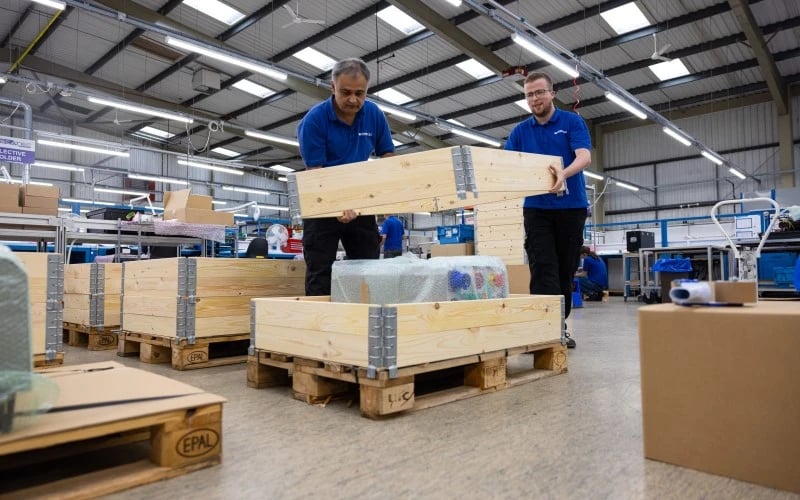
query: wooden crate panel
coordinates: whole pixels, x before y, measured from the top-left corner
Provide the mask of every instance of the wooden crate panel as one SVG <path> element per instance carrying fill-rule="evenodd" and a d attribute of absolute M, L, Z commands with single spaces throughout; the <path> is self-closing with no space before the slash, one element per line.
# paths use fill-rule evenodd
<path fill-rule="evenodd" d="M 95 263 L 93 264 L 67 264 L 64 268 L 64 294 L 87 294 L 91 293 L 90 287 L 91 281 L 90 277 L 92 266 L 101 267 L 104 277 L 102 287 L 104 293 L 109 294 L 117 294 L 121 293 L 122 278 L 122 263 Z"/>
<path fill-rule="evenodd" d="M 177 321 L 176 317 L 161 317 L 139 314 L 131 314 L 125 313 L 122 326 L 125 331 L 164 336 L 177 339 L 176 325 Z M 250 321 L 249 314 L 244 315 L 203 318 L 195 322 L 195 336 L 199 337 L 247 333 L 250 329 Z"/>
<path fill-rule="evenodd" d="M 504 241 L 516 243 L 522 243 L 524 240 L 524 230 L 523 226 L 520 222 L 519 224 L 502 224 L 476 227 L 476 232 L 475 236 L 478 248 L 484 241 Z"/>
<path fill-rule="evenodd" d="M 47 336 L 48 316 L 53 322 L 57 320 L 56 333 L 60 333 L 61 311 L 55 314 L 51 307 L 49 315 L 47 300 L 48 286 L 53 284 L 48 281 L 54 278 L 48 277 L 48 261 L 52 258 L 61 259 L 60 255 L 50 253 L 14 252 L 15 256 L 20 259 L 28 276 L 29 290 L 29 304 L 30 328 L 32 351 L 35 360 L 40 359 L 44 362 L 47 345 Z M 60 303 L 63 297 L 63 293 L 54 300 Z M 51 361 L 56 364 L 57 359 Z M 55 279 L 64 279 L 62 276 Z"/>
<path fill-rule="evenodd" d="M 92 324 L 90 313 L 91 311 L 91 295 L 87 294 L 65 293 L 63 298 L 64 302 L 63 321 L 66 322 L 89 326 L 97 326 Z M 103 301 L 103 316 L 99 325 L 119 325 L 121 317 L 121 296 L 118 294 L 106 294 L 101 296 Z"/>
<path fill-rule="evenodd" d="M 561 298 L 556 296 L 513 296 L 506 299 L 433 303 L 397 304 L 397 366 L 404 366 L 560 339 L 561 333 Z M 264 298 L 255 300 L 255 348 L 326 361 L 367 367 L 370 305 Z"/>
<path fill-rule="evenodd" d="M 515 152 L 470 146 L 439 149 L 380 159 L 375 162 L 362 162 L 339 166 L 335 172 L 328 169 L 318 169 L 295 174 L 302 217 L 316 217 L 337 215 L 346 209 L 356 210 L 363 214 L 444 210 L 516 198 L 546 192 L 552 185 L 552 177 L 548 169 L 550 165 L 563 166 L 559 157 Z M 458 198 L 453 165 L 453 150 L 467 151 L 471 154 L 478 198 L 471 195 L 464 199 Z"/>

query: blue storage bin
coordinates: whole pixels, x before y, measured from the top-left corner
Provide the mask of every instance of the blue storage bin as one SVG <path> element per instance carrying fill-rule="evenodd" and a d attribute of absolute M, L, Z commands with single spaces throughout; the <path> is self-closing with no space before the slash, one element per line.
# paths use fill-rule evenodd
<path fill-rule="evenodd" d="M 793 286 L 795 269 L 792 267 L 774 267 L 774 283 L 776 287 L 781 288 L 792 288 Z"/>
<path fill-rule="evenodd" d="M 445 226 L 437 226 L 437 235 L 440 244 L 450 244 L 461 243 L 469 241 L 474 241 L 474 225 L 459 224 L 461 225 Z"/>

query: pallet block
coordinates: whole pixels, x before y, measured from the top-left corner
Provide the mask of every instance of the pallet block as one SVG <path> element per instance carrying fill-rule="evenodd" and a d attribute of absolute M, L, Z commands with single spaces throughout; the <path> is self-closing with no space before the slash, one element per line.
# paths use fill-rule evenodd
<path fill-rule="evenodd" d="M 120 341 L 116 346 L 118 356 L 139 356 L 140 361 L 151 364 L 170 363 L 175 370 L 186 370 L 233 364 L 243 363 L 247 361 L 247 351 L 249 343 L 249 335 L 245 334 L 208 337 L 203 337 L 190 344 L 187 339 L 150 335 L 133 332 L 121 331 L 117 337 Z"/>
<path fill-rule="evenodd" d="M 63 303 L 64 267 L 62 255 L 53 253 L 15 252 L 14 255 L 20 259 L 28 276 L 29 290 L 29 307 L 31 322 L 31 328 L 32 350 L 35 366 L 39 366 L 60 363 L 59 359 L 63 360 Z"/>
<path fill-rule="evenodd" d="M 553 179 L 548 167 L 564 168 L 560 157 L 508 151 L 471 146 L 456 146 L 340 166 L 299 172 L 288 176 L 290 216 L 307 218 L 337 216 L 344 210 L 352 209 L 362 214 L 402 213 L 449 210 L 545 193 L 552 187 Z"/>
<path fill-rule="evenodd" d="M 87 327 L 110 330 L 114 327 L 119 327 L 121 319 L 122 263 L 91 263 L 89 264 L 71 264 L 65 265 L 64 274 L 64 322 L 71 323 Z"/>
<path fill-rule="evenodd" d="M 178 258 L 146 261 L 125 262 L 124 267 L 124 287 L 122 318 L 122 329 L 128 332 L 194 341 L 206 337 L 246 334 L 250 331 L 250 298 L 304 294 L 305 264 L 301 261 L 262 259 Z"/>
<path fill-rule="evenodd" d="M 63 324 L 64 340 L 70 347 L 86 347 L 89 351 L 110 350 L 117 349 L 118 341 L 117 334 L 119 326 L 105 328 L 101 327 L 97 327 L 85 326 L 81 324 L 71 323 L 65 321 Z"/>
<path fill-rule="evenodd" d="M 52 369 L 42 372 L 59 386 L 60 397 L 56 407 L 29 425 L 0 436 L 0 473 L 5 478 L 0 484 L 0 496 L 18 498 L 95 498 L 215 465 L 221 462 L 222 436 L 222 405 L 225 399 L 171 379 L 109 362 Z"/>

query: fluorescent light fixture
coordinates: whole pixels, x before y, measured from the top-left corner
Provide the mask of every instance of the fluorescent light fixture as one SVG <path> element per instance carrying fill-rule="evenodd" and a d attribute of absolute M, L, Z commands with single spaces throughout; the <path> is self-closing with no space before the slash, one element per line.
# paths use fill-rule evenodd
<path fill-rule="evenodd" d="M 221 49 L 213 49 L 170 36 L 166 36 L 164 41 L 169 45 L 200 54 L 216 60 L 258 73 L 277 80 L 284 81 L 289 76 L 285 73 L 262 64 L 250 61 L 240 57 L 227 54 Z"/>
<path fill-rule="evenodd" d="M 232 25 L 239 21 L 245 17 L 243 13 L 217 0 L 183 0 L 183 4 L 220 21 L 227 25 Z"/>
<path fill-rule="evenodd" d="M 184 180 L 165 177 L 159 176 L 155 176 L 136 174 L 128 174 L 127 177 L 131 179 L 159 182 L 168 184 L 185 185 L 183 186 L 189 185 L 189 182 Z"/>
<path fill-rule="evenodd" d="M 689 139 L 678 132 L 669 127 L 665 126 L 662 129 L 665 134 L 673 138 L 682 144 L 686 146 L 690 146 L 691 142 Z"/>
<path fill-rule="evenodd" d="M 479 142 L 495 147 L 499 147 L 503 144 L 497 140 L 485 135 L 472 132 L 458 128 L 454 127 L 447 127 L 451 133 Z"/>
<path fill-rule="evenodd" d="M 222 147 L 218 147 L 211 149 L 211 151 L 230 158 L 231 157 L 239 156 L 241 153 Z"/>
<path fill-rule="evenodd" d="M 27 183 L 31 185 L 48 186 L 53 186 L 53 184 L 51 183 L 31 180 Z M 22 180 L 20 179 L 7 179 L 9 180 L 3 182 L 8 182 L 14 184 L 22 184 Z"/>
<path fill-rule="evenodd" d="M 417 120 L 417 115 L 409 112 L 403 111 L 380 103 L 374 102 L 380 110 L 387 114 L 390 114 L 406 120 L 413 121 Z"/>
<path fill-rule="evenodd" d="M 102 148 L 98 148 L 77 144 L 67 143 L 38 138 L 37 143 L 44 145 L 69 149 L 95 153 L 104 154 L 128 158 L 131 155 L 126 151 L 118 151 Z"/>
<path fill-rule="evenodd" d="M 274 210 L 281 211 L 289 211 L 288 207 L 279 206 L 275 205 L 257 205 L 262 209 Z"/>
<path fill-rule="evenodd" d="M 732 167 L 730 167 L 729 170 L 729 172 L 733 174 L 737 177 L 742 180 L 745 180 L 747 176 L 736 169 Z"/>
<path fill-rule="evenodd" d="M 224 201 L 212 200 L 212 205 L 227 205 L 227 202 Z"/>
<path fill-rule="evenodd" d="M 8 81 L 7 80 L 4 76 L 0 76 L 0 84 L 4 84 Z"/>
<path fill-rule="evenodd" d="M 553 54 L 549 51 L 543 48 L 528 38 L 518 33 L 514 33 L 511 38 L 514 42 L 552 65 L 561 71 L 573 78 L 577 78 L 579 76 L 579 72 L 574 68 L 569 66 L 561 57 Z"/>
<path fill-rule="evenodd" d="M 73 211 L 69 208 L 58 207 L 60 208 L 56 209 L 61 212 L 71 212 Z M 82 213 L 87 213 L 91 210 L 87 209 L 79 209 L 79 212 Z"/>
<path fill-rule="evenodd" d="M 668 80 L 688 75 L 690 73 L 684 64 L 680 59 L 673 59 L 673 60 L 651 65 L 649 68 L 656 76 L 661 81 Z"/>
<path fill-rule="evenodd" d="M 134 196 L 149 196 L 151 192 L 135 191 L 127 190 L 123 189 L 109 188 L 95 187 L 94 190 L 96 192 L 110 193 Z"/>
<path fill-rule="evenodd" d="M 278 136 L 276 135 L 261 132 L 257 132 L 252 130 L 245 130 L 245 135 L 249 137 L 265 140 L 267 141 L 280 143 L 294 146 L 299 147 L 299 142 L 295 140 Z"/>
<path fill-rule="evenodd" d="M 495 75 L 495 73 L 487 67 L 474 59 L 469 59 L 455 65 L 457 67 L 474 78 L 478 80 Z"/>
<path fill-rule="evenodd" d="M 615 184 L 623 188 L 633 191 L 639 191 L 639 188 L 635 186 L 619 181 L 615 181 Z"/>
<path fill-rule="evenodd" d="M 409 96 L 390 87 L 386 89 L 376 92 L 375 95 L 384 100 L 390 103 L 397 105 L 403 104 L 412 100 L 413 99 Z"/>
<path fill-rule="evenodd" d="M 725 161 L 721 159 L 708 151 L 704 150 L 702 152 L 701 150 L 701 155 L 718 165 L 722 165 Z"/>
<path fill-rule="evenodd" d="M 280 176 L 276 179 L 279 181 L 284 182 L 288 182 L 288 178 L 285 176 Z"/>
<path fill-rule="evenodd" d="M 175 134 L 159 129 L 149 126 L 145 126 L 137 131 L 137 132 L 153 136 L 164 139 L 174 138 Z"/>
<path fill-rule="evenodd" d="M 293 57 L 316 67 L 324 71 L 328 71 L 335 65 L 336 61 L 325 54 L 311 47 L 307 47 L 293 54 Z"/>
<path fill-rule="evenodd" d="M 642 110 L 637 108 L 636 106 L 613 93 L 608 90 L 605 94 L 607 99 L 613 102 L 638 118 L 642 119 L 646 119 L 646 114 Z"/>
<path fill-rule="evenodd" d="M 234 214 L 234 218 L 249 218 L 249 216 L 245 214 Z"/>
<path fill-rule="evenodd" d="M 462 3 L 462 0 L 446 0 L 446 2 L 454 6 L 455 7 L 460 7 Z"/>
<path fill-rule="evenodd" d="M 180 165 L 188 166 L 210 170 L 219 172 L 226 173 L 243 176 L 245 174 L 242 170 L 224 167 L 195 161 L 177 160 L 177 163 Z"/>
<path fill-rule="evenodd" d="M 376 15 L 385 22 L 406 35 L 410 35 L 425 29 L 424 26 L 393 5 L 378 12 Z"/>
<path fill-rule="evenodd" d="M 87 204 L 94 205 L 113 206 L 118 203 L 102 201 L 97 201 L 78 199 L 66 198 L 62 198 L 60 201 L 63 203 L 72 203 Z"/>
<path fill-rule="evenodd" d="M 446 120 L 449 124 L 450 123 L 460 127 L 465 127 L 466 129 L 466 125 L 463 123 L 454 119 L 448 119 Z"/>
<path fill-rule="evenodd" d="M 269 167 L 269 169 L 273 170 L 273 171 L 289 173 L 294 172 L 294 169 L 287 167 L 283 165 L 274 165 Z"/>
<path fill-rule="evenodd" d="M 238 81 L 231 86 L 245 92 L 256 96 L 260 98 L 265 98 L 276 93 L 274 91 L 250 80 L 243 79 Z"/>
<path fill-rule="evenodd" d="M 230 191 L 244 193 L 254 194 L 258 194 L 267 196 L 271 194 L 270 192 L 262 190 L 247 188 L 243 187 L 229 186 L 222 186 L 222 189 L 226 191 Z"/>
<path fill-rule="evenodd" d="M 586 170 L 584 170 L 583 173 L 585 176 L 598 180 L 603 180 L 604 178 L 603 176 Z"/>
<path fill-rule="evenodd" d="M 37 160 L 31 165 L 45 168 L 81 172 L 85 170 L 80 167 L 74 165 L 61 163 L 42 161 Z"/>
<path fill-rule="evenodd" d="M 136 113 L 160 117 L 165 119 L 178 121 L 189 124 L 193 123 L 194 119 L 180 114 L 163 111 L 141 106 L 129 104 L 107 99 L 90 96 L 86 99 L 91 103 L 99 104 Z"/>
<path fill-rule="evenodd" d="M 514 102 L 514 103 L 527 112 L 530 113 L 530 108 L 528 104 L 526 99 L 523 99 L 519 100 Z"/>
<path fill-rule="evenodd" d="M 634 1 L 601 13 L 601 17 L 605 20 L 618 35 L 648 26 L 651 24 L 646 18 Z"/>
<path fill-rule="evenodd" d="M 66 3 L 61 1 L 55 0 L 32 0 L 36 3 L 49 7 L 59 10 L 64 10 L 66 6 Z"/>

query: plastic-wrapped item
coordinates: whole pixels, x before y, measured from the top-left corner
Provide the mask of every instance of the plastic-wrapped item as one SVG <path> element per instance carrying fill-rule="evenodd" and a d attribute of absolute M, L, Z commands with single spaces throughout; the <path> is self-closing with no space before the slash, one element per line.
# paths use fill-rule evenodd
<path fill-rule="evenodd" d="M 38 416 L 50 410 L 58 399 L 59 389 L 56 383 L 42 375 L 30 372 L 18 371 L 0 371 L 0 434 L 4 434 L 32 424 Z"/>
<path fill-rule="evenodd" d="M 347 260 L 334 263 L 332 274 L 332 302 L 387 304 L 504 298 L 508 296 L 508 284 L 506 268 L 502 260 L 496 257 L 478 256 L 436 257 L 425 260 L 406 255 L 397 258 L 380 260 Z"/>

